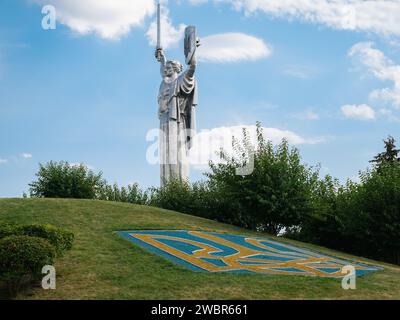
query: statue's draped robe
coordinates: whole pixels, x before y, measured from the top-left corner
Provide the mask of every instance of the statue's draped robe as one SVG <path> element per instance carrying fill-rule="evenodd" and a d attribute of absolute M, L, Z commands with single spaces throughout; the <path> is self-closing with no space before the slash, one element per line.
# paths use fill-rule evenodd
<path fill-rule="evenodd" d="M 191 147 L 196 128 L 195 109 L 197 105 L 197 84 L 194 76 L 190 76 L 193 72 L 186 71 L 170 82 L 168 78 L 164 78 L 161 84 L 158 98 L 159 108 L 160 129 L 159 146 L 160 168 L 161 186 L 172 179 L 188 180 L 189 174 L 188 152 Z"/>

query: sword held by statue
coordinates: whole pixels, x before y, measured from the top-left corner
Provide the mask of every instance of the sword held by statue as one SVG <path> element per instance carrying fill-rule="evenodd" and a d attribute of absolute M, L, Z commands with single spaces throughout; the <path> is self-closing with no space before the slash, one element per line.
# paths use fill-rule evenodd
<path fill-rule="evenodd" d="M 156 48 L 157 56 L 157 60 L 160 61 L 161 57 L 160 52 L 161 54 L 162 49 L 161 42 L 161 7 L 160 3 L 157 3 L 157 44 Z"/>

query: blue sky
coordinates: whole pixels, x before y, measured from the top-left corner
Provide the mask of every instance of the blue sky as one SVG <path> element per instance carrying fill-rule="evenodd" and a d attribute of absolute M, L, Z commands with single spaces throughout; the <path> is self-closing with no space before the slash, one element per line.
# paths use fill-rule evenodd
<path fill-rule="evenodd" d="M 366 168 L 370 159 L 382 149 L 382 140 L 390 134 L 400 141 L 400 19 L 400 5 L 398 1 L 319 1 L 319 7 L 310 7 L 309 1 L 301 0 L 274 1 L 270 0 L 196 1 L 163 1 L 163 34 L 167 57 L 184 61 L 181 36 L 184 25 L 196 25 L 203 44 L 199 52 L 200 60 L 197 72 L 200 91 L 198 111 L 198 130 L 211 130 L 208 135 L 220 134 L 222 128 L 235 130 L 240 126 L 251 126 L 260 120 L 274 142 L 285 136 L 299 148 L 305 162 L 314 165 L 320 163 L 324 174 L 328 173 L 343 180 L 357 176 L 357 172 Z M 155 17 L 153 2 L 149 0 L 81 0 L 2 0 L 0 7 L 0 197 L 21 196 L 33 179 L 39 164 L 54 160 L 66 160 L 72 163 L 85 163 L 96 171 L 102 170 L 107 181 L 125 185 L 134 181 L 146 187 L 159 184 L 159 168 L 146 160 L 146 151 L 152 143 L 146 140 L 147 131 L 158 127 L 156 94 L 161 80 L 154 52 L 152 26 Z M 42 6 L 52 4 L 57 12 L 56 30 L 43 30 L 42 25 Z M 202 178 L 202 170 L 191 170 L 192 181 Z"/>

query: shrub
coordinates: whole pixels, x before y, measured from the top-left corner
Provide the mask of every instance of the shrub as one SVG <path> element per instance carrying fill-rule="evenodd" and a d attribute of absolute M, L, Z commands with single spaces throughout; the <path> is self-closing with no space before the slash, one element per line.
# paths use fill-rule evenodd
<path fill-rule="evenodd" d="M 60 228 L 50 225 L 23 225 L 16 227 L 15 231 L 19 235 L 38 237 L 46 240 L 52 245 L 53 245 L 58 255 L 62 255 L 63 252 L 71 249 L 73 244 L 74 238 L 74 234 L 70 232 Z"/>
<path fill-rule="evenodd" d="M 45 165 L 39 164 L 39 170 L 36 174 L 37 180 L 29 184 L 30 188 L 30 195 L 33 197 L 58 198 L 96 199 L 98 197 L 99 191 L 106 182 L 102 178 L 102 173 L 95 174 L 92 170 L 90 170 L 84 165 L 75 166 L 63 161 L 59 162 L 55 162 L 51 161 Z"/>
<path fill-rule="evenodd" d="M 139 185 L 135 183 L 136 184 L 132 184 L 128 185 L 127 192 L 127 202 L 135 204 L 143 204 L 141 205 L 147 204 L 148 198 L 148 194 L 140 189 Z"/>
<path fill-rule="evenodd" d="M 216 191 L 213 190 L 208 182 L 197 182 L 191 185 L 191 191 L 192 194 L 191 199 L 191 206 L 188 212 L 189 213 L 203 217 L 208 219 L 212 219 L 222 221 L 220 206 L 221 199 L 216 196 Z"/>
<path fill-rule="evenodd" d="M 215 195 L 211 193 L 207 182 L 197 182 L 192 184 L 186 181 L 181 181 L 177 179 L 173 179 L 160 188 L 152 188 L 144 194 L 149 205 L 160 207 L 166 209 L 173 210 L 185 213 L 203 217 L 210 219 L 216 219 L 219 210 L 217 209 Z"/>
<path fill-rule="evenodd" d="M 157 188 L 152 188 L 152 194 L 150 204 L 156 206 L 166 209 L 173 210 L 177 210 L 181 212 L 189 213 L 192 202 L 192 198 L 191 187 L 190 183 L 185 181 L 181 181 L 177 179 L 174 179 L 167 182 L 163 187 Z"/>
<path fill-rule="evenodd" d="M 347 242 L 342 233 L 343 231 L 343 222 L 337 211 L 338 201 L 338 195 L 343 193 L 343 188 L 340 186 L 339 181 L 334 179 L 328 175 L 323 179 L 315 182 L 311 197 L 311 210 L 304 218 L 299 228 L 294 232 L 290 234 L 286 233 L 285 236 L 308 242 L 316 243 L 325 246 L 337 249 L 342 249 L 347 246 Z"/>
<path fill-rule="evenodd" d="M 5 283 L 11 295 L 15 295 L 21 287 L 23 285 L 32 281 L 37 281 L 40 277 L 43 266 L 53 264 L 55 256 L 55 251 L 52 245 L 46 240 L 37 237 L 25 236 L 10 236 L 0 240 L 0 280 Z"/>
<path fill-rule="evenodd" d="M 0 239 L 4 238 L 8 236 L 15 235 L 16 229 L 16 225 L 7 223 L 0 223 Z"/>
<path fill-rule="evenodd" d="M 148 194 L 140 189 L 139 185 L 135 183 L 136 184 L 131 184 L 127 187 L 123 187 L 119 188 L 117 184 L 111 185 L 104 183 L 100 189 L 98 195 L 97 199 L 101 200 L 112 201 L 126 202 L 134 204 L 143 204 L 141 205 L 147 204 L 148 198 Z"/>

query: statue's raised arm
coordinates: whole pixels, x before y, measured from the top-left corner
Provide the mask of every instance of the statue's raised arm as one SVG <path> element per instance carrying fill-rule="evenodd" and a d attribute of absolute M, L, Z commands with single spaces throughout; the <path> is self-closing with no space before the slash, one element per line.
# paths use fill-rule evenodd
<path fill-rule="evenodd" d="M 192 26 L 188 26 L 185 30 L 184 55 L 185 53 L 186 61 L 187 66 L 188 64 L 188 68 L 185 72 L 187 76 L 192 77 L 193 77 L 196 69 L 197 64 L 197 60 L 196 53 L 197 49 L 200 45 L 200 41 L 198 37 L 197 36 L 197 32 L 196 27 Z"/>
<path fill-rule="evenodd" d="M 160 62 L 160 73 L 162 78 L 164 78 L 165 74 L 165 69 L 167 60 L 163 50 L 162 48 L 157 48 L 155 54 L 156 59 Z"/>
<path fill-rule="evenodd" d="M 190 78 L 193 78 L 196 70 L 197 65 L 197 61 L 196 52 L 195 52 L 192 57 L 189 63 L 187 70 L 185 72 L 186 76 Z"/>

